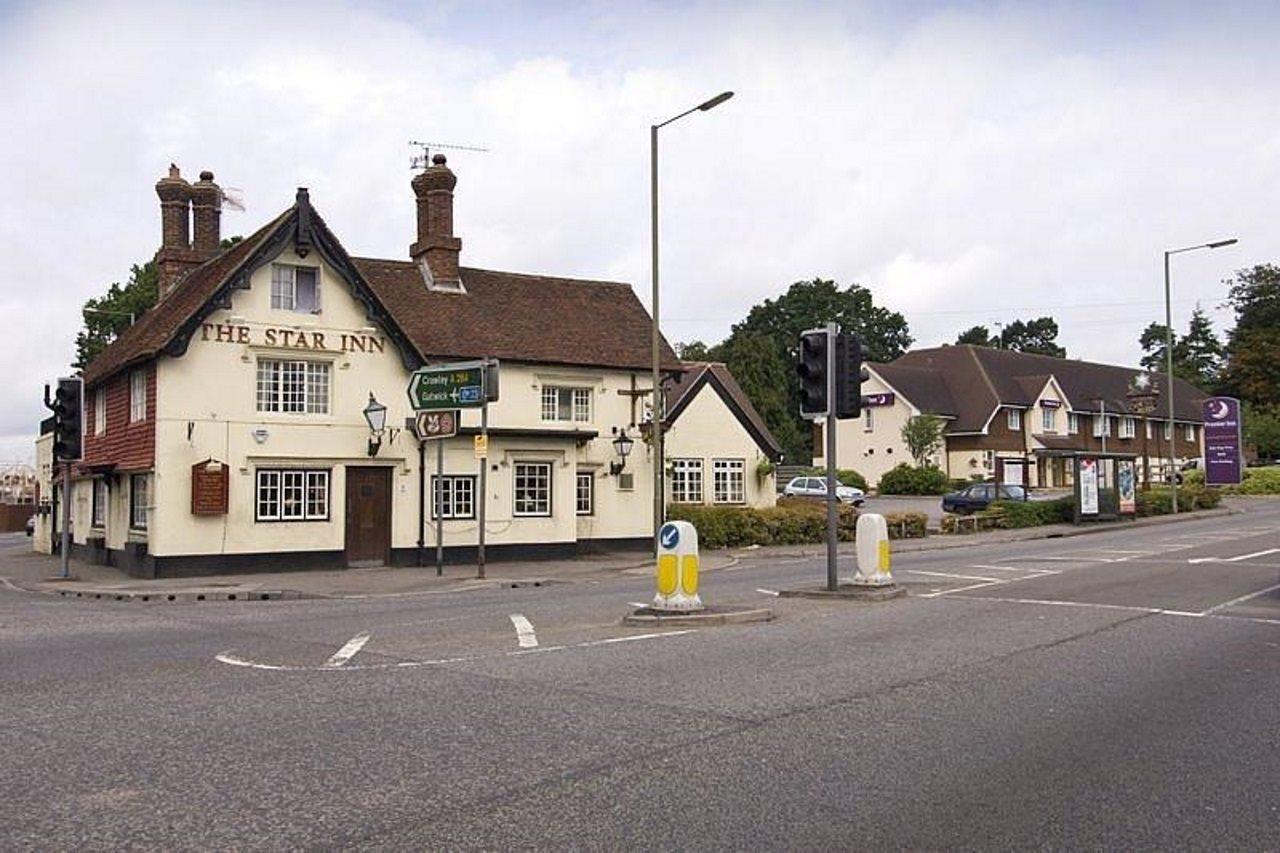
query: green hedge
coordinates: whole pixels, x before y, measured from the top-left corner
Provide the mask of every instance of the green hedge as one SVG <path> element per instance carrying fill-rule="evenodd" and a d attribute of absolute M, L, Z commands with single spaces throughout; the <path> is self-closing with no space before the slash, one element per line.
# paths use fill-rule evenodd
<path fill-rule="evenodd" d="M 881 476 L 878 485 L 879 493 L 887 495 L 940 495 L 948 491 L 949 479 L 943 471 L 935 467 L 914 467 L 907 463 L 902 463 Z"/>
<path fill-rule="evenodd" d="M 1178 490 L 1178 509 L 1183 512 L 1215 508 L 1221 504 L 1222 490 L 1215 488 L 1185 483 Z M 1172 513 L 1172 492 L 1170 488 L 1160 487 L 1137 493 L 1137 514 L 1142 517 Z"/>
<path fill-rule="evenodd" d="M 1225 487 L 1224 491 L 1231 494 L 1260 495 L 1275 495 L 1280 494 L 1280 467 L 1267 467 L 1245 469 L 1243 482 L 1239 486 Z"/>
<path fill-rule="evenodd" d="M 780 498 L 776 507 L 759 509 L 748 507 L 728 507 L 676 504 L 668 507 L 667 519 L 689 521 L 697 529 L 700 547 L 710 549 L 741 547 L 753 545 L 788 545 L 821 543 L 826 539 L 826 511 L 824 502 L 799 498 Z M 891 538 L 918 538 L 924 536 L 927 518 L 923 513 L 901 513 L 885 516 Z M 836 531 L 840 541 L 854 541 L 858 511 L 851 506 L 839 505 Z"/>
<path fill-rule="evenodd" d="M 1006 529 L 1021 528 L 1068 522 L 1073 520 L 1074 499 L 1070 496 L 1050 501 L 996 501 L 982 514 L 993 520 L 994 526 Z"/>

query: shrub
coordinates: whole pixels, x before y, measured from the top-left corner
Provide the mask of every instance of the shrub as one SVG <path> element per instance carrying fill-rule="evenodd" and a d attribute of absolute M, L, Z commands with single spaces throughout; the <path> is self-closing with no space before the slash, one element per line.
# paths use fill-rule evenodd
<path fill-rule="evenodd" d="M 1222 491 L 1216 488 L 1184 484 L 1178 491 L 1178 508 L 1180 512 L 1215 508 L 1220 504 Z M 1172 513 L 1172 489 L 1161 487 L 1137 493 L 1137 515 L 1142 517 Z"/>
<path fill-rule="evenodd" d="M 1009 529 L 1070 522 L 1073 518 L 1073 498 L 1067 497 L 1049 501 L 998 501 L 982 514 L 993 520 L 994 526 Z"/>
<path fill-rule="evenodd" d="M 903 495 L 942 495 L 948 486 L 948 478 L 944 472 L 934 467 L 914 467 L 906 463 L 902 463 L 881 476 L 878 486 L 880 494 Z"/>
<path fill-rule="evenodd" d="M 922 538 L 926 537 L 927 519 L 927 514 L 918 512 L 889 513 L 885 517 L 890 539 L 917 538 Z"/>
<path fill-rule="evenodd" d="M 855 470 L 851 469 L 837 469 L 836 474 L 838 482 L 843 485 L 854 487 L 866 492 L 869 488 L 865 477 Z M 805 476 L 826 478 L 826 468 L 810 468 L 803 472 Z"/>
<path fill-rule="evenodd" d="M 729 507 L 675 504 L 668 507 L 668 519 L 689 521 L 697 529 L 700 547 L 711 549 L 742 547 L 753 545 L 789 545 L 822 543 L 826 537 L 826 510 L 824 502 L 800 498 L 780 498 L 776 507 L 760 509 L 749 507 Z M 927 517 L 922 513 L 901 513 L 886 517 L 891 538 L 919 538 L 925 536 Z M 837 520 L 837 536 L 840 541 L 854 541 L 858 512 L 853 506 L 839 505 Z"/>
<path fill-rule="evenodd" d="M 1199 469 L 1194 469 L 1183 472 L 1183 484 L 1190 486 L 1205 486 L 1205 474 L 1203 470 Z"/>
<path fill-rule="evenodd" d="M 1225 492 L 1233 494 L 1258 495 L 1273 495 L 1280 494 L 1280 467 L 1245 469 L 1243 482 L 1238 486 L 1226 487 Z"/>

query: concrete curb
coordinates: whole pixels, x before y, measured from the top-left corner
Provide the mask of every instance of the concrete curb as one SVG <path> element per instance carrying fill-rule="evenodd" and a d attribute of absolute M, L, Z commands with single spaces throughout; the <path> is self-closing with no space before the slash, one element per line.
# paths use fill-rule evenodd
<path fill-rule="evenodd" d="M 293 590 L 261 590 L 193 591 L 189 592 L 175 591 L 160 591 L 148 592 L 93 589 L 37 589 L 29 591 L 61 598 L 121 602 L 174 603 L 272 601 L 326 598 L 327 596 L 309 594 Z"/>
<path fill-rule="evenodd" d="M 838 583 L 836 590 L 829 590 L 824 587 L 809 587 L 779 590 L 779 596 L 786 598 L 831 599 L 855 601 L 872 603 L 907 597 L 907 588 L 894 584 L 877 587 L 857 586 L 849 582 Z"/>
<path fill-rule="evenodd" d="M 715 610 L 710 609 L 689 613 L 661 613 L 646 607 L 639 609 L 624 617 L 622 621 L 624 625 L 643 627 L 666 626 L 677 626 L 696 627 L 771 621 L 774 617 L 772 610 L 765 608 L 754 608 Z"/>

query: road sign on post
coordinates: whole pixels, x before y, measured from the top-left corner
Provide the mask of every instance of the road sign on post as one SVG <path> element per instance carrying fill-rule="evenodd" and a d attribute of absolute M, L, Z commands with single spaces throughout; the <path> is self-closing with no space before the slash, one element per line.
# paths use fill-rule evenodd
<path fill-rule="evenodd" d="M 422 441 L 449 438 L 456 435 L 460 418 L 460 411 L 419 411 L 415 420 L 415 432 L 418 438 Z"/>
<path fill-rule="evenodd" d="M 486 362 L 464 362 L 420 368 L 413 373 L 407 390 L 412 407 L 417 411 L 446 410 L 481 407 L 490 399 L 486 394 L 486 376 L 490 371 Z"/>

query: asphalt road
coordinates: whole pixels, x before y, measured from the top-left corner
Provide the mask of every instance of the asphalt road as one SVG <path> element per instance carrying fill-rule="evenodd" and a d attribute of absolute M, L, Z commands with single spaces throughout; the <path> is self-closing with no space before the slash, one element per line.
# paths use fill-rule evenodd
<path fill-rule="evenodd" d="M 875 605 L 776 598 L 777 589 L 820 581 L 821 559 L 750 561 L 703 577 L 708 602 L 773 606 L 775 622 L 680 632 L 623 628 L 619 618 L 650 592 L 645 577 L 523 588 L 338 601 L 123 603 L 59 599 L 0 586 L 0 844 L 5 850 L 87 848 L 550 848 L 1169 848 L 1276 849 L 1280 834 L 1280 506 L 1265 503 L 1242 515 L 1072 538 L 902 555 L 893 566 L 910 597 Z M 25 537 L 0 541 L 0 576 L 6 548 L 26 548 Z"/>

